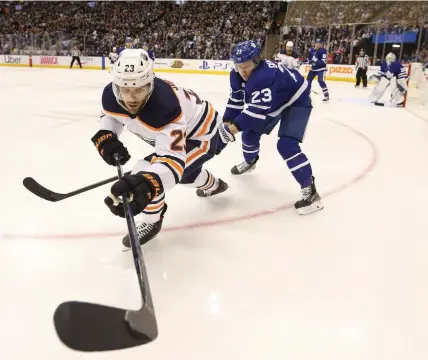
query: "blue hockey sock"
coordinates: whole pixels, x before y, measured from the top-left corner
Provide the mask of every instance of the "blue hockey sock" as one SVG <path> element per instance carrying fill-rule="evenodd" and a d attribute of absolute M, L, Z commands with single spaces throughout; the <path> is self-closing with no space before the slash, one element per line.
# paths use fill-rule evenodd
<path fill-rule="evenodd" d="M 285 161 L 292 174 L 301 187 L 302 188 L 309 186 L 312 182 L 312 169 L 309 161 L 305 154 L 301 150 L 298 140 L 290 137 L 283 137 L 278 140 L 277 148 L 279 152 Z"/>
<path fill-rule="evenodd" d="M 261 134 L 255 132 L 250 130 L 247 130 L 242 132 L 242 144 L 243 154 L 244 158 L 247 163 L 251 163 L 254 159 L 256 159 L 259 154 L 259 145 Z"/>
<path fill-rule="evenodd" d="M 329 93 L 325 81 L 319 81 L 319 84 L 323 92 L 324 96 L 325 97 L 329 97 Z"/>

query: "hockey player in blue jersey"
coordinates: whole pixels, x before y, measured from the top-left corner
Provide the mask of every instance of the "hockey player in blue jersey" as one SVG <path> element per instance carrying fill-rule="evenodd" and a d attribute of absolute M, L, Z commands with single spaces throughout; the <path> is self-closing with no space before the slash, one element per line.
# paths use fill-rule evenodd
<path fill-rule="evenodd" d="M 269 134 L 279 121 L 279 127 L 277 148 L 292 174 L 302 189 L 302 198 L 295 203 L 295 207 L 300 214 L 307 214 L 324 208 L 316 189 L 310 163 L 300 147 L 312 109 L 308 83 L 296 69 L 289 69 L 283 65 L 260 59 L 260 49 L 254 41 L 245 41 L 237 45 L 232 52 L 232 57 L 235 67 L 230 74 L 230 94 L 223 120 L 227 124 L 223 127 L 228 134 L 230 141 L 234 141 L 234 134 L 242 131 L 242 143 L 244 162 L 232 168 L 232 174 L 239 175 L 255 169 L 259 156 L 260 137 L 264 134 Z"/>
<path fill-rule="evenodd" d="M 119 56 L 121 52 L 126 49 L 132 49 L 136 48 L 133 44 L 133 39 L 130 37 L 126 37 L 125 42 L 125 46 L 120 48 L 119 49 L 117 53 Z"/>
<path fill-rule="evenodd" d="M 317 75 L 318 81 L 324 95 L 323 101 L 329 101 L 329 95 L 327 87 L 325 80 L 325 76 L 327 71 L 327 51 L 323 46 L 323 42 L 320 38 L 315 41 L 315 47 L 310 49 L 308 58 L 307 60 L 311 66 L 311 69 L 308 74 L 307 79 L 310 88 L 313 80 Z"/>
<path fill-rule="evenodd" d="M 143 46 L 143 49 L 146 50 L 147 53 L 149 57 L 152 61 L 155 61 L 155 56 L 152 50 L 149 46 L 149 45 L 145 43 Z"/>
<path fill-rule="evenodd" d="M 396 55 L 393 53 L 389 53 L 381 64 L 380 71 L 370 77 L 370 80 L 378 81 L 370 96 L 370 101 L 378 105 L 385 105 L 379 102 L 388 87 L 390 87 L 391 95 L 390 104 L 397 106 L 402 106 L 404 101 L 404 97 L 407 90 L 406 80 L 407 76 L 406 71 L 400 62 L 396 59 Z"/>

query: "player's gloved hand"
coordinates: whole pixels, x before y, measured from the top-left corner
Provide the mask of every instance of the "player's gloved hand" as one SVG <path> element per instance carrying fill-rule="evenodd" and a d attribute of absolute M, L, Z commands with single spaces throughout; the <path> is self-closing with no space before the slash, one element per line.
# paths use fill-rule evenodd
<path fill-rule="evenodd" d="M 127 175 L 112 185 L 110 195 L 104 199 L 104 203 L 108 206 L 112 213 L 116 215 L 116 216 L 125 217 L 125 215 L 122 201 L 119 197 L 125 193 L 128 194 L 129 203 L 133 214 L 134 215 L 141 213 L 144 209 L 152 200 L 154 198 L 160 195 L 163 191 L 162 182 L 157 174 L 146 172 L 140 172 L 133 175 Z"/>
<path fill-rule="evenodd" d="M 381 76 L 376 74 L 373 74 L 369 76 L 369 81 L 373 81 L 378 82 L 380 80 Z"/>
<path fill-rule="evenodd" d="M 233 133 L 231 132 L 230 127 L 228 123 L 222 123 L 219 128 L 219 134 L 222 141 L 224 143 L 234 142 L 235 141 L 235 137 Z"/>
<path fill-rule="evenodd" d="M 119 141 L 116 134 L 110 131 L 104 130 L 99 130 L 91 139 L 101 156 L 107 164 L 112 165 L 117 165 L 113 154 L 117 153 L 120 157 L 120 164 L 124 165 L 131 157 L 121 141 Z"/>
<path fill-rule="evenodd" d="M 215 152 L 216 155 L 219 155 L 224 148 L 226 147 L 229 142 L 233 142 L 235 141 L 235 137 L 231 131 L 230 128 L 230 123 L 225 122 L 220 125 L 219 130 L 220 139 L 219 143 Z"/>

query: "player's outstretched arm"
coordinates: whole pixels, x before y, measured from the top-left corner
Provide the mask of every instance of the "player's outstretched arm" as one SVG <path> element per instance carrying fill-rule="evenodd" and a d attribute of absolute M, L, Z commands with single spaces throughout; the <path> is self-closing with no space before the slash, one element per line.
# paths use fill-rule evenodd
<path fill-rule="evenodd" d="M 229 122 L 233 121 L 242 111 L 244 108 L 244 94 L 243 90 L 241 86 L 241 80 L 237 72 L 233 69 L 230 74 L 230 90 L 225 112 L 223 116 L 224 121 Z"/>

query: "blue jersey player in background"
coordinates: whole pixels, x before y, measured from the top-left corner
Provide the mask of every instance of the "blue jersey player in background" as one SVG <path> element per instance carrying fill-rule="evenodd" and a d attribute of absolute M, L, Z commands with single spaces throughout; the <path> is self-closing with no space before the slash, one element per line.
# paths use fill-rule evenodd
<path fill-rule="evenodd" d="M 389 53 L 386 57 L 385 61 L 382 62 L 378 73 L 371 76 L 369 80 L 376 81 L 377 83 L 370 96 L 370 101 L 377 105 L 385 105 L 379 101 L 383 96 L 387 88 L 389 87 L 391 92 L 390 105 L 403 106 L 406 92 L 408 90 L 406 81 L 407 77 L 407 74 L 405 69 L 394 53 Z"/>
<path fill-rule="evenodd" d="M 323 208 L 320 197 L 316 190 L 310 162 L 300 148 L 310 116 L 312 108 L 308 83 L 298 71 L 270 61 L 260 59 L 260 48 L 252 41 L 245 41 L 237 45 L 232 52 L 232 57 L 235 67 L 230 74 L 230 94 L 223 120 L 225 124 L 224 129 L 229 133 L 231 138 L 238 132 L 242 132 L 242 142 L 244 162 L 232 168 L 232 174 L 239 175 L 254 169 L 259 158 L 260 137 L 264 134 L 269 134 L 278 123 L 280 123 L 277 148 L 292 174 L 302 189 L 302 198 L 295 203 L 295 207 L 300 214 L 307 214 Z"/>
<path fill-rule="evenodd" d="M 130 37 L 126 37 L 125 42 L 125 46 L 120 48 L 119 49 L 117 53 L 119 56 L 121 52 L 126 49 L 131 49 L 136 48 L 133 44 L 133 39 Z"/>
<path fill-rule="evenodd" d="M 152 61 L 155 61 L 155 56 L 150 46 L 146 43 L 143 44 L 143 49 L 146 50 L 147 53 L 149 57 Z"/>
<path fill-rule="evenodd" d="M 326 83 L 325 82 L 325 77 L 327 70 L 327 51 L 323 46 L 323 42 L 320 38 L 315 41 L 315 47 L 310 49 L 308 57 L 308 61 L 311 66 L 311 69 L 308 74 L 307 79 L 310 88 L 313 80 L 317 75 L 318 81 L 324 95 L 323 101 L 329 101 L 329 95 Z"/>

